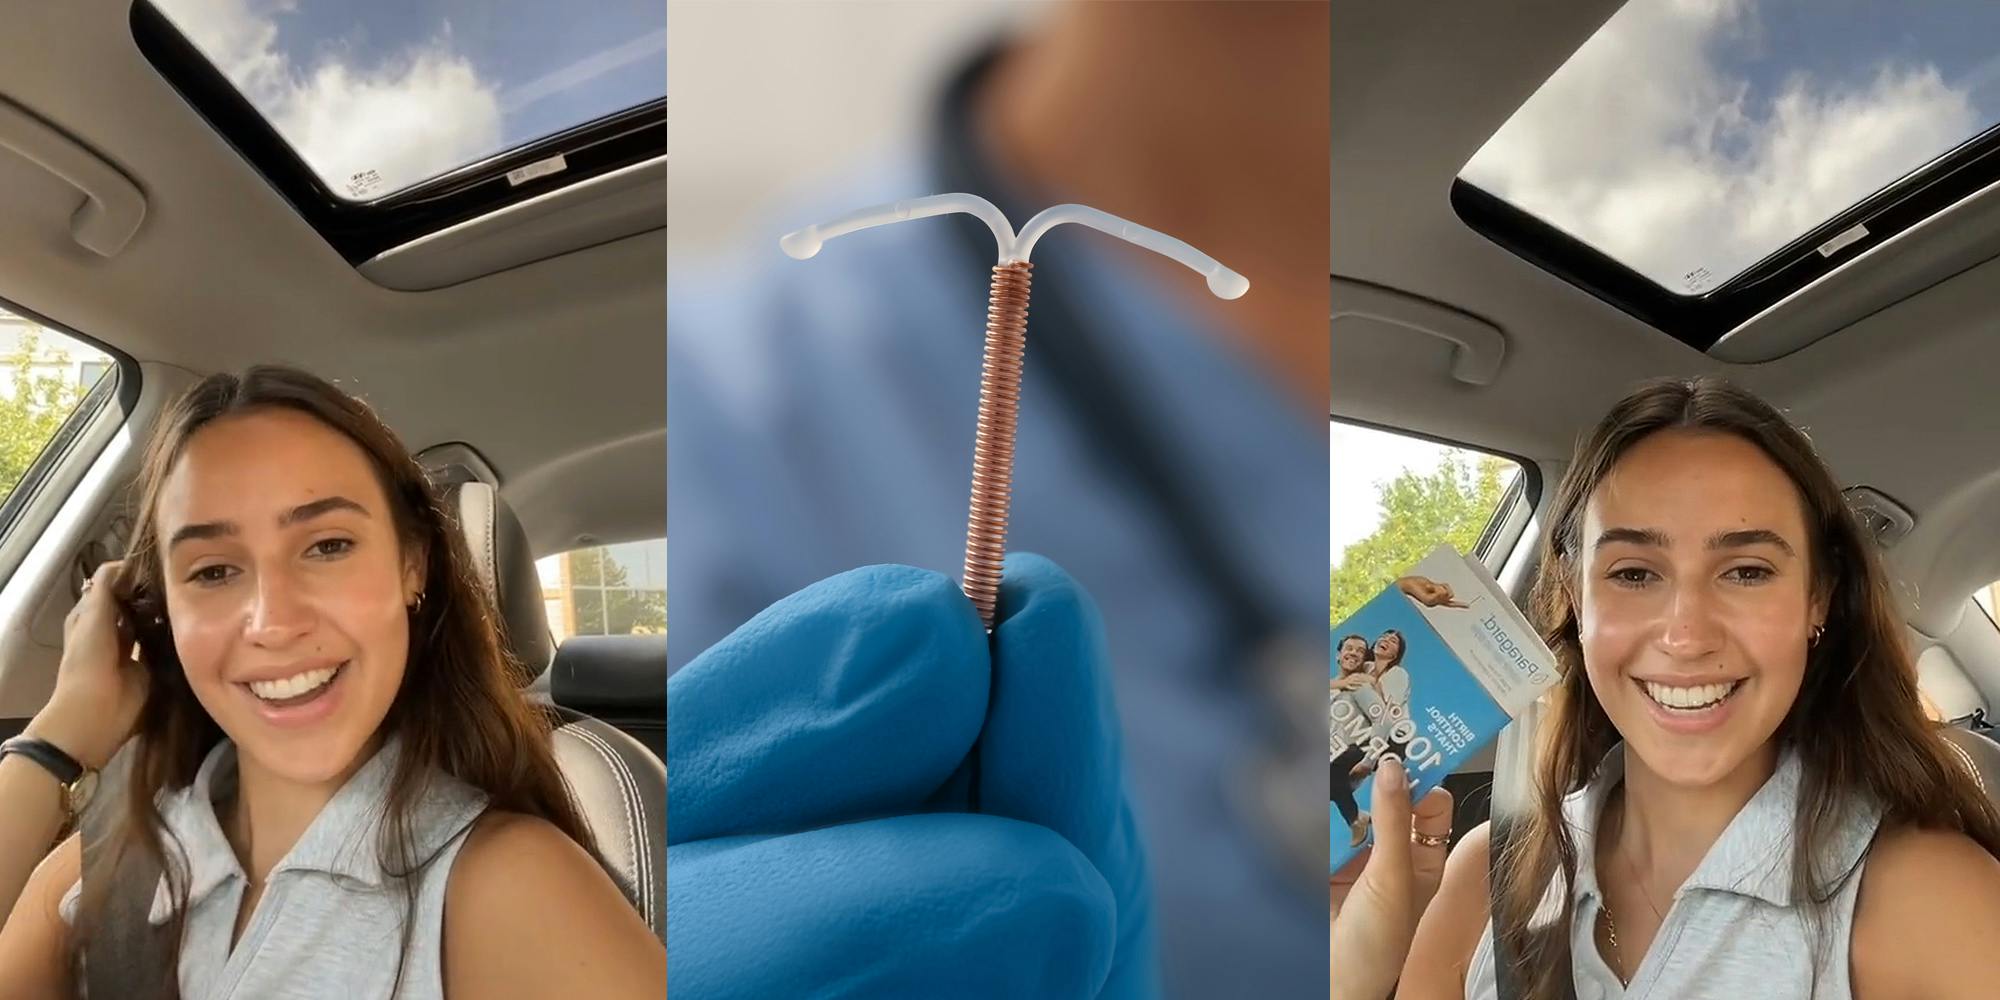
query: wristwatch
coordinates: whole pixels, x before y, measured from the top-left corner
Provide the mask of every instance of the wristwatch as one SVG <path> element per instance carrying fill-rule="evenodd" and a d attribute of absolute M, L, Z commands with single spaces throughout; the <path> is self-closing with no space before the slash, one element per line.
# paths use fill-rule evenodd
<path fill-rule="evenodd" d="M 73 823 L 80 815 L 94 793 L 98 782 L 98 771 L 87 767 L 58 747 L 48 741 L 28 736 L 17 736 L 0 743 L 0 760 L 11 754 L 17 754 L 34 761 L 55 776 L 64 789 L 64 800 L 68 820 Z"/>

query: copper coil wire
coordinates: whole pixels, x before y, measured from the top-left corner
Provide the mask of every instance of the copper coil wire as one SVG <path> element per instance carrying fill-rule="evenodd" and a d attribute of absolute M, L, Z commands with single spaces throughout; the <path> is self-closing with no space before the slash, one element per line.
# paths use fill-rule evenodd
<path fill-rule="evenodd" d="M 1023 260 L 994 266 L 990 289 L 962 585 L 989 631 L 993 626 L 1005 552 L 1024 352 L 1031 265 Z"/>

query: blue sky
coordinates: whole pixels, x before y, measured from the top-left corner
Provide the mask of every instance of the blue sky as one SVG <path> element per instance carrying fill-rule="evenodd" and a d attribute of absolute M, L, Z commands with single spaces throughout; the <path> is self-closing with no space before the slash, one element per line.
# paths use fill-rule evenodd
<path fill-rule="evenodd" d="M 1497 134 L 1466 168 L 1463 176 L 1597 246 L 1675 291 L 1703 292 L 1875 190 L 2000 120 L 2000 9 L 1992 0 L 1928 0 L 1918 3 L 1853 0 L 1630 0 Z"/>
<path fill-rule="evenodd" d="M 665 94 L 666 85 L 666 14 L 663 0 L 593 0 L 585 17 L 571 4 L 509 0 L 156 0 L 160 8 L 222 69 L 337 190 L 351 182 L 357 196 L 376 196 L 465 162 Z M 365 171 L 376 171 L 379 183 L 355 179 Z"/>
<path fill-rule="evenodd" d="M 1765 93 L 1775 89 L 1778 72 L 1801 71 L 1826 79 L 1854 78 L 1862 68 L 1888 60 L 1928 63 L 1937 67 L 1948 82 L 1983 76 L 1977 102 L 1991 122 L 2000 103 L 2000 5 L 1986 0 L 1921 0 L 1917 2 L 1866 2 L 1862 0 L 1760 0 L 1751 11 L 1767 52 L 1737 39 L 1724 39 L 1719 47 L 1725 64 L 1751 77 Z"/>

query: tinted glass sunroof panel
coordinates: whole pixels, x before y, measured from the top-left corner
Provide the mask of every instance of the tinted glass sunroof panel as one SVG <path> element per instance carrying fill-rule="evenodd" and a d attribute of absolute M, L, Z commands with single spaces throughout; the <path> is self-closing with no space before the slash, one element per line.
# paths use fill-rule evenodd
<path fill-rule="evenodd" d="M 2000 4 L 1985 0 L 1630 0 L 1509 119 L 1464 168 L 1461 178 L 1580 240 L 1677 295 L 1698 295 L 1719 288 L 1775 251 L 2000 122 Z"/>
<path fill-rule="evenodd" d="M 586 6 L 528 0 L 154 0 L 154 5 L 220 71 L 337 196 L 358 202 L 379 199 L 441 174 L 666 95 L 666 13 L 660 0 L 595 0 Z"/>

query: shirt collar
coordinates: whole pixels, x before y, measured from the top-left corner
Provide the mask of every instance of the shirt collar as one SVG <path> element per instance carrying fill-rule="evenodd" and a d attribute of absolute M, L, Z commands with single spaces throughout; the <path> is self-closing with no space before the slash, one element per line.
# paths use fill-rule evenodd
<path fill-rule="evenodd" d="M 1792 905 L 1793 837 L 1802 765 L 1795 749 L 1783 749 L 1773 774 L 1734 817 L 1675 896 L 1698 890 L 1712 890 L 1757 898 L 1781 907 Z M 1576 845 L 1578 864 L 1575 899 L 1601 899 L 1595 860 L 1597 827 L 1611 793 L 1623 781 L 1625 760 L 1622 742 L 1607 753 L 1594 780 L 1564 801 L 1564 813 Z M 1880 810 L 1865 801 L 1847 810 L 1837 821 L 1823 847 L 1821 871 L 1838 880 L 1851 871 L 1868 847 Z"/>
<path fill-rule="evenodd" d="M 318 871 L 370 887 L 380 887 L 386 879 L 378 853 L 390 787 L 400 755 L 400 742 L 392 737 L 347 781 L 308 826 L 292 849 L 274 866 L 266 882 L 290 871 Z M 180 842 L 181 852 L 168 851 L 170 859 L 183 852 L 189 864 L 189 909 L 230 880 L 246 878 L 215 813 L 215 798 L 233 792 L 237 778 L 237 754 L 233 743 L 224 739 L 208 753 L 190 786 L 163 794 L 162 817 L 168 831 Z M 453 778 L 438 773 L 412 800 L 423 805 L 412 822 L 413 861 L 420 865 L 475 818 L 484 802 L 483 795 Z M 163 924 L 171 915 L 172 902 L 167 877 L 162 874 L 149 918 L 153 924 Z"/>

